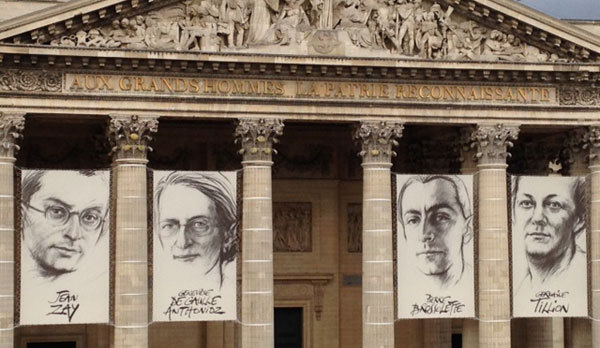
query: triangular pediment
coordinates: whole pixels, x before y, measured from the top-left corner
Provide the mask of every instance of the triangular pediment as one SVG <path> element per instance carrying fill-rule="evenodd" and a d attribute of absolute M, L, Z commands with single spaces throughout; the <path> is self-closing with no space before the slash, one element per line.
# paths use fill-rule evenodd
<path fill-rule="evenodd" d="M 63 4 L 0 24 L 0 42 L 7 44 L 49 45 L 58 47 L 115 50 L 185 51 L 313 56 L 327 56 L 424 59 L 429 60 L 515 62 L 591 62 L 600 60 L 600 38 L 567 23 L 548 16 L 512 1 L 502 0 L 441 0 L 437 2 L 413 0 L 107 0 L 80 0 Z"/>

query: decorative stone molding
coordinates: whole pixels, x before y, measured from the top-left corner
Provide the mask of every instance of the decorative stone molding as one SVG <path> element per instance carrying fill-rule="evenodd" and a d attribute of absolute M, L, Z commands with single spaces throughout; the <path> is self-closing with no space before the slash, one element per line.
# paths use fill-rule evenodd
<path fill-rule="evenodd" d="M 316 320 L 320 321 L 322 316 L 323 308 L 323 303 L 325 287 L 334 279 L 334 274 L 321 274 L 301 273 L 299 274 L 275 274 L 274 279 L 275 285 L 286 284 L 304 284 L 311 285 L 313 290 L 312 299 Z"/>
<path fill-rule="evenodd" d="M 401 123 L 389 123 L 385 121 L 363 121 L 357 129 L 354 137 L 361 142 L 362 148 L 359 154 L 363 159 L 363 163 L 370 162 L 390 162 L 392 157 L 397 154 L 391 148 L 398 145 L 397 139 L 401 137 L 404 127 Z"/>
<path fill-rule="evenodd" d="M 273 243 L 273 248 L 275 252 L 308 252 L 312 251 L 312 203 L 308 202 L 273 202 L 273 230 L 274 234 Z"/>
<path fill-rule="evenodd" d="M 559 101 L 560 105 L 570 105 L 591 106 L 600 105 L 600 88 L 577 86 L 561 86 L 559 90 Z"/>
<path fill-rule="evenodd" d="M 273 153 L 278 153 L 273 148 L 273 144 L 279 143 L 277 137 L 282 135 L 284 126 L 283 122 L 278 119 L 251 118 L 240 119 L 235 131 L 236 141 L 241 144 L 241 150 L 238 152 L 243 155 L 245 160 L 270 161 Z"/>
<path fill-rule="evenodd" d="M 158 129 L 158 121 L 156 117 L 142 117 L 135 115 L 111 115 L 111 118 L 108 131 L 112 147 L 112 153 L 115 159 L 140 159 L 145 160 L 148 152 L 153 150 L 148 144 L 152 139 L 152 133 L 156 133 Z"/>
<path fill-rule="evenodd" d="M 0 91 L 19 91 L 30 92 L 34 91 L 53 92 L 60 92 L 62 89 L 62 76 L 61 72 L 40 70 L 11 70 L 0 70 Z"/>
<path fill-rule="evenodd" d="M 24 114 L 2 113 L 0 111 L 0 157 L 5 158 L 14 158 L 17 152 L 20 148 L 16 141 L 22 137 L 22 132 L 24 128 Z"/>
<path fill-rule="evenodd" d="M 417 0 L 363 2 L 359 0 L 318 0 L 254 1 L 238 0 L 215 2 L 203 0 L 191 0 L 144 14 L 115 19 L 109 24 L 91 29 L 77 28 L 55 38 L 49 44 L 57 46 L 167 50 L 187 51 L 260 53 L 265 52 L 289 54 L 326 54 L 357 56 L 407 57 L 425 59 L 542 62 L 567 61 L 554 53 L 547 52 L 523 42 L 519 36 L 500 30 L 498 26 L 487 28 L 456 13 L 455 7 L 427 3 Z M 37 43 L 45 43 L 51 40 L 45 35 L 35 35 Z"/>
<path fill-rule="evenodd" d="M 512 142 L 518 138 L 519 128 L 515 125 L 510 125 L 496 124 L 494 125 L 478 125 L 477 129 L 472 133 L 471 138 L 474 143 L 470 146 L 474 146 L 477 150 L 475 156 L 479 164 L 495 164 L 500 163 L 504 164 L 511 154 L 507 150 L 514 146 Z"/>

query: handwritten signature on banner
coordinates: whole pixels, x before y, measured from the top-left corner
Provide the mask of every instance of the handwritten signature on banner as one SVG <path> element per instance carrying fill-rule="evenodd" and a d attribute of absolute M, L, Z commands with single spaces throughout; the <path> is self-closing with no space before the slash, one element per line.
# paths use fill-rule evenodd
<path fill-rule="evenodd" d="M 534 298 L 529 300 L 535 304 L 534 312 L 542 314 L 563 313 L 568 313 L 569 309 L 569 304 L 563 302 L 568 301 L 569 292 L 561 292 L 560 290 L 554 291 L 549 291 L 545 290 L 536 293 Z"/>
<path fill-rule="evenodd" d="M 221 297 L 222 296 L 214 294 L 214 289 L 200 289 L 196 290 L 182 290 L 175 296 L 171 297 L 171 302 L 164 314 L 168 316 L 169 320 L 173 320 L 173 317 L 184 317 L 191 318 L 195 316 L 204 314 L 219 315 L 225 314 L 220 305 Z"/>
<path fill-rule="evenodd" d="M 442 315 L 452 316 L 453 315 L 462 312 L 465 306 L 466 305 L 457 300 L 453 300 L 451 296 L 434 296 L 430 294 L 425 294 L 426 298 L 425 302 L 421 304 L 413 304 L 411 314 L 413 316 L 420 315 L 424 315 L 422 314 L 433 316 L 431 317 Z"/>
<path fill-rule="evenodd" d="M 46 314 L 48 316 L 52 315 L 61 316 L 67 316 L 69 323 L 71 322 L 73 317 L 77 311 L 80 307 L 80 304 L 78 303 L 79 295 L 71 294 L 69 290 L 62 290 L 56 292 L 57 296 L 53 301 L 49 301 L 51 311 Z"/>

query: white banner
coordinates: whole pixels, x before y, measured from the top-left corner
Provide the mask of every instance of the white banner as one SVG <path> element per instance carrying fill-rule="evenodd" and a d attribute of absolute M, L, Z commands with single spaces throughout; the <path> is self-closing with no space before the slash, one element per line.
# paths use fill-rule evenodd
<path fill-rule="evenodd" d="M 397 198 L 397 275 L 398 317 L 406 319 L 423 318 L 458 318 L 475 317 L 474 293 L 473 210 L 473 176 L 437 175 L 396 175 Z"/>
<path fill-rule="evenodd" d="M 518 317 L 571 317 L 588 315 L 586 219 L 586 207 L 585 180 L 581 177 L 564 177 L 556 176 L 548 177 L 512 176 L 511 194 L 513 281 L 513 316 Z"/>
<path fill-rule="evenodd" d="M 238 248 L 237 231 L 238 222 L 237 209 L 237 172 L 210 172 L 154 171 L 153 284 L 153 321 L 182 321 L 233 320 L 237 318 L 237 278 L 236 261 Z"/>
<path fill-rule="evenodd" d="M 20 272 L 20 323 L 24 325 L 47 324 L 104 323 L 109 322 L 109 207 L 110 175 L 108 171 L 22 170 L 22 189 L 21 202 L 22 222 Z"/>

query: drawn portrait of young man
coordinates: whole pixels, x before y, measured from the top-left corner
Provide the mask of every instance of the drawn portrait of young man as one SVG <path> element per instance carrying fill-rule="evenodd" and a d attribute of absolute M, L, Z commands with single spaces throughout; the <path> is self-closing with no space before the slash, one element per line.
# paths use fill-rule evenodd
<path fill-rule="evenodd" d="M 236 194 L 236 172 L 181 172 L 155 172 L 154 212 L 154 289 L 155 319 L 160 320 L 221 320 L 235 318 L 236 292 L 236 258 L 238 249 L 237 228 L 238 224 Z M 201 291 L 206 302 L 218 297 L 209 308 L 197 309 L 195 313 L 185 313 L 171 302 L 174 295 L 188 290 Z"/>
<path fill-rule="evenodd" d="M 94 171 L 24 170 L 22 174 L 22 192 L 21 201 L 22 223 L 21 252 L 21 310 L 22 323 L 32 319 L 38 323 L 63 323 L 66 317 L 70 323 L 79 322 L 107 322 L 108 310 L 109 262 L 109 209 L 110 175 L 108 171 Z M 54 311 L 63 314 L 53 313 L 49 309 L 49 303 Z"/>
<path fill-rule="evenodd" d="M 576 313 L 587 314 L 587 268 L 585 230 L 586 230 L 585 183 L 584 179 L 579 177 L 543 177 L 513 176 L 512 181 L 511 202 L 514 270 L 513 275 L 516 305 L 523 301 L 528 304 L 519 308 L 515 305 L 515 313 L 537 316 L 550 315 L 568 316 Z M 554 303 L 553 299 L 548 298 L 554 305 L 550 308 L 543 303 L 538 304 L 537 298 L 558 297 L 558 302 Z M 551 292 L 546 295 L 539 295 L 546 292 Z"/>
<path fill-rule="evenodd" d="M 473 251 L 472 247 L 473 231 L 472 184 L 471 177 L 446 175 L 414 175 L 412 176 L 397 176 L 398 194 L 397 202 L 399 278 L 405 279 L 406 289 L 404 294 L 399 293 L 399 304 L 405 303 L 405 310 L 413 311 L 414 300 L 427 295 L 443 298 L 449 301 L 459 301 L 462 307 L 455 313 L 429 313 L 425 310 L 416 312 L 433 315 L 424 317 L 443 317 L 451 314 L 455 316 L 468 316 L 469 310 L 473 309 L 474 284 L 473 269 Z"/>

